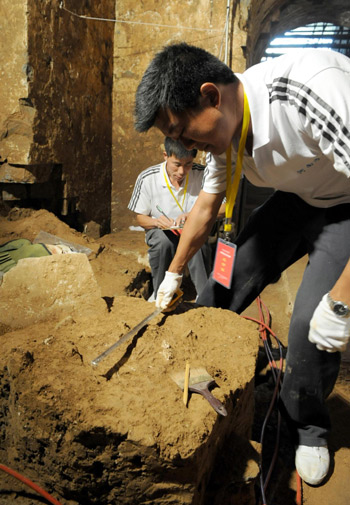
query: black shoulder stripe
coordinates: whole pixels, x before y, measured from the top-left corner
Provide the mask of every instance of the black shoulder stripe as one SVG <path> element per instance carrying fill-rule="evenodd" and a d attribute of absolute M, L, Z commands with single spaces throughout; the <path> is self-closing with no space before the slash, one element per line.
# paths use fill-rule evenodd
<path fill-rule="evenodd" d="M 192 170 L 204 171 L 203 170 L 205 169 L 205 166 L 201 164 L 194 162 L 192 166 Z"/>
<path fill-rule="evenodd" d="M 334 121 L 338 126 L 334 126 L 334 131 L 339 132 L 339 126 L 341 130 L 345 135 L 349 135 L 349 132 L 343 124 L 342 120 L 333 108 L 332 108 L 315 93 L 309 88 L 303 84 L 284 78 L 280 78 L 269 87 L 270 91 L 270 102 L 278 99 L 290 101 L 290 103 L 301 106 L 301 104 L 305 106 L 305 110 L 304 115 L 310 119 L 314 124 L 318 119 L 322 122 L 327 120 L 327 117 L 334 120 Z M 279 91 L 282 93 L 277 96 L 274 96 L 275 91 Z M 312 106 L 312 102 L 318 106 Z M 300 111 L 303 111 L 302 106 Z M 293 103 L 293 96 L 295 100 Z M 315 115 L 313 118 L 311 114 Z"/>
<path fill-rule="evenodd" d="M 342 160 L 346 167 L 350 167 L 350 134 L 349 130 L 335 110 L 308 87 L 303 84 L 296 81 L 283 78 L 279 78 L 274 80 L 272 84 L 268 86 L 270 97 L 270 103 L 277 101 L 287 101 L 292 105 L 296 107 L 299 113 L 303 114 L 307 119 L 319 129 L 323 138 L 332 144 L 335 152 Z"/>
<path fill-rule="evenodd" d="M 141 193 L 142 187 L 144 182 L 146 178 L 152 176 L 155 174 L 160 172 L 160 169 L 161 165 L 159 164 L 154 166 L 150 167 L 142 172 L 138 177 L 136 181 L 135 185 L 130 202 L 129 201 L 128 209 L 129 209 L 133 211 L 135 209 Z"/>

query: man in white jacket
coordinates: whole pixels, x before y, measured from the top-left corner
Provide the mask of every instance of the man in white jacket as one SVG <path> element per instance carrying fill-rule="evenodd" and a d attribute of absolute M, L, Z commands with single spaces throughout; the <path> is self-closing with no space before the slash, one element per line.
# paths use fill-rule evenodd
<path fill-rule="evenodd" d="M 244 108 L 247 101 L 249 109 L 249 125 L 245 148 L 244 174 L 254 185 L 272 187 L 277 190 L 266 203 L 254 212 L 236 241 L 237 251 L 231 288 L 225 288 L 210 278 L 197 302 L 203 305 L 222 307 L 241 313 L 267 285 L 295 261 L 308 253 L 309 260 L 296 298 L 289 331 L 286 369 L 281 392 L 281 407 L 295 435 L 296 445 L 296 467 L 301 477 L 310 484 L 318 486 L 325 478 L 329 469 L 329 454 L 327 444 L 330 422 L 325 400 L 333 388 L 339 370 L 340 354 L 345 348 L 350 336 L 350 60 L 342 54 L 324 50 L 307 50 L 284 56 L 253 66 L 240 75 L 234 73 L 214 56 L 199 48 L 182 43 L 166 47 L 156 55 L 142 78 L 136 94 L 135 123 L 137 131 L 145 131 L 154 126 L 170 137 L 180 140 L 188 150 L 194 148 L 207 151 L 207 174 L 204 186 L 187 222 L 174 258 L 159 289 L 156 304 L 165 309 L 180 284 L 185 265 L 206 239 L 226 189 L 225 151 L 231 145 L 235 152 L 241 136 Z"/>

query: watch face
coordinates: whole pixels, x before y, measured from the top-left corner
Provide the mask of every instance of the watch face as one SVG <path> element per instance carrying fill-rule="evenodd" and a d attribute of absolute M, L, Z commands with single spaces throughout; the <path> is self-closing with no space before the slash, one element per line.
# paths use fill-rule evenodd
<path fill-rule="evenodd" d="M 345 305 L 341 303 L 335 303 L 333 307 L 333 311 L 338 315 L 341 316 L 345 316 L 349 314 L 349 308 Z"/>

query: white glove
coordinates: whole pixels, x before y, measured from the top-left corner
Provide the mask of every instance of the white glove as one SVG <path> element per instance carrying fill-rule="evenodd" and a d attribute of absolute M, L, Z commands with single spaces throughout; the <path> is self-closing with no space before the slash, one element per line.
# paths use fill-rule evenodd
<path fill-rule="evenodd" d="M 172 300 L 175 293 L 181 285 L 183 276 L 179 274 L 167 271 L 166 270 L 165 276 L 163 280 L 158 289 L 156 301 L 156 306 L 163 310 L 167 308 Z"/>
<path fill-rule="evenodd" d="M 350 318 L 344 318 L 336 315 L 331 309 L 328 303 L 327 294 L 323 296 L 321 301 L 315 310 L 310 323 L 310 328 L 308 338 L 310 342 L 316 344 L 317 349 L 324 351 L 331 352 L 344 351 L 350 338 Z"/>

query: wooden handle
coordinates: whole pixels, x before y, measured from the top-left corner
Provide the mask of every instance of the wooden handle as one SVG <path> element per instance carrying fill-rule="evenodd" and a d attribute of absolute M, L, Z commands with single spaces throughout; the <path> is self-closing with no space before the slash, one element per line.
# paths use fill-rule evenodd
<path fill-rule="evenodd" d="M 184 381 L 183 400 L 184 405 L 187 407 L 188 401 L 189 384 L 190 370 L 190 365 L 188 361 L 186 364 Z"/>
<path fill-rule="evenodd" d="M 196 391 L 204 396 L 216 412 L 221 415 L 226 416 L 227 416 L 227 411 L 222 402 L 212 395 L 208 388 L 205 388 L 200 390 L 196 390 Z"/>

